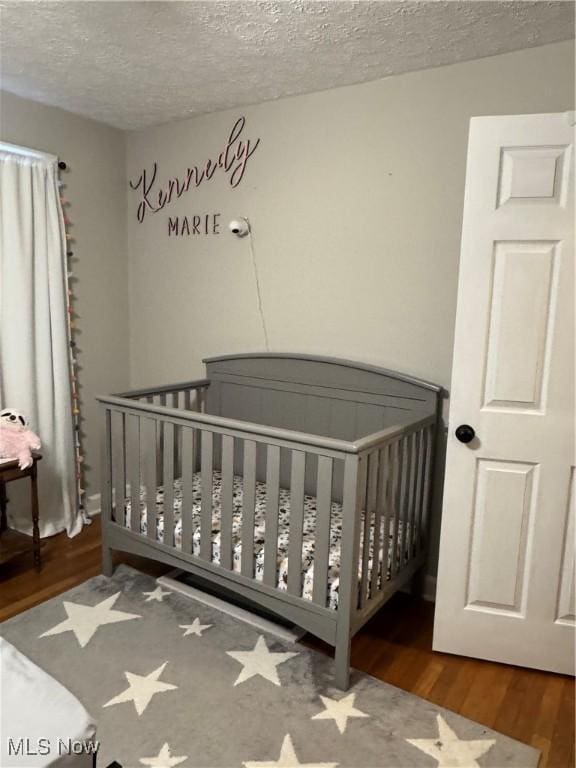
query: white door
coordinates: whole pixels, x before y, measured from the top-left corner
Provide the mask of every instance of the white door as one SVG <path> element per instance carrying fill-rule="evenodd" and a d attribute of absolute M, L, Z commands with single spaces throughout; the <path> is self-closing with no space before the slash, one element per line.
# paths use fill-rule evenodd
<path fill-rule="evenodd" d="M 470 129 L 447 453 L 447 467 L 443 512 L 434 637 L 435 650 L 573 674 L 575 610 L 574 585 L 575 446 L 574 225 L 573 117 L 568 113 L 520 116 L 472 118 Z"/>

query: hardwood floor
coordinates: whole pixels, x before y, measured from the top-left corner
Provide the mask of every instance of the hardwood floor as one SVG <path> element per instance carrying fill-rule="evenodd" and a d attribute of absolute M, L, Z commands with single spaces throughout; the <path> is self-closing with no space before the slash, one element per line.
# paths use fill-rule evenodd
<path fill-rule="evenodd" d="M 397 594 L 354 639 L 352 665 L 382 680 L 542 750 L 541 768 L 572 768 L 574 764 L 574 680 L 568 677 L 432 652 L 433 605 L 409 595 Z M 76 538 L 70 540 L 63 534 L 43 541 L 43 568 L 40 574 L 34 571 L 30 552 L 0 566 L 0 622 L 62 592 L 100 572 L 100 528 L 97 520 Z M 155 576 L 167 571 L 164 566 L 135 557 L 119 556 L 117 561 L 124 561 Z"/>

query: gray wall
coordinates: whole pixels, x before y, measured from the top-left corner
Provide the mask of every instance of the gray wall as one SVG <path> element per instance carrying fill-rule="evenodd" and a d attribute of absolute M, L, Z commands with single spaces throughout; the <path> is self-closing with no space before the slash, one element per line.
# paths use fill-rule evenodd
<path fill-rule="evenodd" d="M 272 350 L 296 350 L 341 355 L 396 368 L 448 386 L 450 377 L 468 125 L 472 115 L 562 111 L 574 106 L 573 45 L 572 41 L 485 59 L 200 117 L 128 134 L 128 177 L 157 161 L 163 180 L 218 152 L 238 114 L 247 115 L 246 136 L 261 137 L 261 144 L 249 161 L 243 182 L 233 190 L 221 174 L 138 225 L 135 216 L 138 193 L 128 191 L 128 221 L 131 301 L 131 374 L 134 385 L 201 373 L 201 356 L 263 347 L 248 239 L 238 240 L 225 231 L 226 222 L 240 214 L 251 218 L 255 251 L 261 278 L 263 303 Z M 221 236 L 167 237 L 167 216 L 212 212 L 221 212 Z"/>
<path fill-rule="evenodd" d="M 80 371 L 79 375 L 85 431 L 84 445 L 86 454 L 88 493 L 98 492 L 98 422 L 94 395 L 123 389 L 128 384 L 128 323 L 125 190 L 125 137 L 122 132 L 61 110 L 25 100 L 5 92 L 0 92 L 0 140 L 56 154 L 67 162 L 70 170 L 63 176 L 67 186 L 64 192 L 71 204 L 68 215 L 73 224 L 71 231 L 75 239 L 74 249 L 77 259 L 72 266 L 78 281 L 73 285 L 76 299 Z"/>
<path fill-rule="evenodd" d="M 246 138 L 262 138 L 239 187 L 232 190 L 222 175 L 186 194 L 163 211 L 146 215 L 144 223 L 136 223 L 137 192 L 128 191 L 128 229 L 130 274 L 131 380 L 134 385 L 182 380 L 202 373 L 201 357 L 220 353 L 263 349 L 248 238 L 238 240 L 225 231 L 228 220 L 242 215 L 251 219 L 271 350 L 311 352 L 352 358 L 407 372 L 449 387 L 450 380 L 468 125 L 471 116 L 572 110 L 574 106 L 574 43 L 567 42 L 245 108 L 201 117 L 129 134 L 127 149 L 128 177 L 133 178 L 156 160 L 163 180 L 218 153 L 238 115 L 246 115 Z M 221 236 L 167 237 L 168 216 L 201 214 L 221 212 Z M 431 569 L 435 569 L 439 519 L 438 504 L 434 522 Z"/>

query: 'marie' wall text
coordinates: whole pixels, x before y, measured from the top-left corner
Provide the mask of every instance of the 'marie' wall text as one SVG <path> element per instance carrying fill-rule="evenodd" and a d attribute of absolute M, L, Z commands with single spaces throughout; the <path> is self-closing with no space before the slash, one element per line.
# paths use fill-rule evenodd
<path fill-rule="evenodd" d="M 219 213 L 187 216 L 177 216 L 168 218 L 168 236 L 213 235 L 220 235 L 220 224 L 218 220 L 221 214 Z"/>

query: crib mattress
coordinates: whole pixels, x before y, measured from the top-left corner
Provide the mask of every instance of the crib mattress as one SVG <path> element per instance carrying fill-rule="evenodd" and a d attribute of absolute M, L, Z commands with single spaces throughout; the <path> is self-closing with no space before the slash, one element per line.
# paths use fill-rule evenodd
<path fill-rule="evenodd" d="M 316 498 L 305 494 L 304 507 L 302 557 L 302 597 L 311 600 L 314 577 L 314 556 L 316 513 Z M 342 505 L 334 501 L 331 506 L 327 606 L 337 610 L 339 583 L 342 522 Z M 290 510 L 290 491 L 281 488 L 279 492 L 277 589 L 287 590 Z M 263 577 L 265 532 L 266 496 L 266 483 L 256 482 L 256 493 L 254 537 L 255 579 L 261 581 Z M 241 568 L 242 546 L 241 538 L 243 493 L 243 477 L 233 476 L 233 570 L 239 572 Z M 212 491 L 212 562 L 220 564 L 221 499 L 222 479 L 220 471 L 214 471 Z M 193 554 L 200 555 L 201 474 L 197 472 L 193 476 L 192 508 Z M 182 548 L 182 479 L 174 480 L 174 547 Z M 388 531 L 389 540 L 387 568 L 383 578 L 389 579 L 395 519 L 382 516 L 379 542 L 385 542 L 384 532 Z M 162 486 L 157 489 L 156 504 L 156 537 L 159 542 L 164 542 L 164 490 Z M 147 490 L 142 486 L 140 494 L 140 533 L 147 534 Z M 374 525 L 370 525 L 369 570 L 371 574 L 373 551 Z M 125 523 L 128 527 L 131 516 L 131 499 L 125 498 Z M 362 552 L 364 529 L 362 524 L 360 547 Z M 401 537 L 403 523 L 400 519 L 398 541 Z M 383 547 L 380 547 L 379 562 L 383 561 Z M 408 544 L 404 553 L 404 560 L 408 559 Z M 412 537 L 406 535 L 406 543 Z"/>

